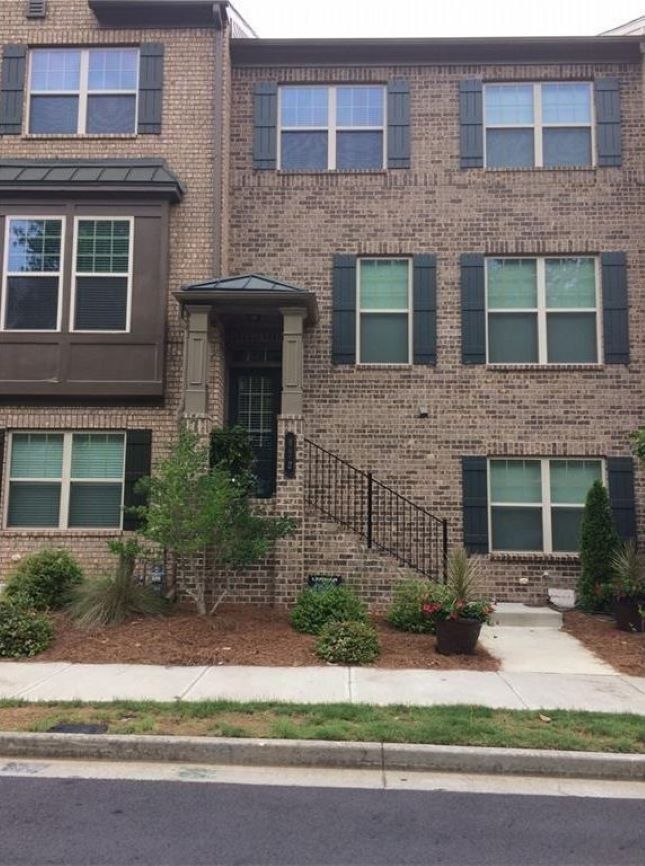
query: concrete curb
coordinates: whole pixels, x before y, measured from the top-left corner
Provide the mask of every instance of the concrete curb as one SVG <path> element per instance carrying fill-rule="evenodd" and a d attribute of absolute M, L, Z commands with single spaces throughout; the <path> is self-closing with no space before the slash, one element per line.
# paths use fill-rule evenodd
<path fill-rule="evenodd" d="M 35 733 L 0 733 L 0 753 L 3 757 L 190 763 L 231 765 L 312 767 L 346 769 L 376 769 L 387 771 L 455 772 L 468 774 L 523 775 L 639 781 L 645 781 L 645 755 L 447 746 L 260 739 L 126 735 L 90 735 Z"/>

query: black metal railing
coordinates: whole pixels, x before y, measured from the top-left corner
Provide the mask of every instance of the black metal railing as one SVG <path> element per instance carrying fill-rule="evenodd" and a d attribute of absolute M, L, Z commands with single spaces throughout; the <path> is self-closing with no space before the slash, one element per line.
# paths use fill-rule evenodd
<path fill-rule="evenodd" d="M 445 581 L 448 544 L 448 532 L 447 521 L 438 517 L 376 479 L 372 473 L 361 470 L 305 437 L 306 501 L 321 513 L 364 538 L 369 548 L 377 548 L 396 558 L 400 563 L 434 580 Z"/>

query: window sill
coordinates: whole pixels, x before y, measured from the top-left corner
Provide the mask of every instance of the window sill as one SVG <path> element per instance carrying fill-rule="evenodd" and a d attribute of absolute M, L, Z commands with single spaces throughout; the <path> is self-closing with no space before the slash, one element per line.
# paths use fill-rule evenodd
<path fill-rule="evenodd" d="M 326 176 L 352 175 L 366 176 L 364 175 L 381 176 L 388 174 L 388 169 L 344 169 L 322 170 L 309 170 L 305 169 L 301 170 L 296 169 L 292 170 L 277 169 L 275 172 L 278 176 Z M 256 169 L 258 173 L 266 170 Z"/>
<path fill-rule="evenodd" d="M 41 140 L 98 140 L 102 141 L 109 140 L 136 140 L 139 136 L 135 133 L 126 134 L 120 133 L 108 134 L 58 134 L 54 133 L 34 134 L 29 133 L 23 135 L 21 139 L 30 141 Z"/>
<path fill-rule="evenodd" d="M 504 562 L 516 562 L 520 561 L 533 562 L 565 562 L 574 563 L 579 562 L 580 558 L 579 553 L 569 552 L 550 553 L 530 552 L 500 552 L 490 552 L 487 558 L 491 561 Z"/>
<path fill-rule="evenodd" d="M 72 537 L 85 538 L 92 537 L 103 538 L 109 536 L 121 535 L 126 531 L 119 528 L 114 528 L 110 529 L 106 528 L 89 528 L 85 529 L 81 528 L 68 529 L 32 527 L 34 528 L 3 528 L 0 535 L 4 538 L 20 538 L 44 535 L 51 537 L 57 535 L 66 538 Z"/>
<path fill-rule="evenodd" d="M 512 364 L 486 364 L 486 369 L 496 372 L 541 372 L 539 373 L 580 371 L 593 372 L 604 371 L 606 365 L 595 363 L 583 364 L 585 363 L 559 364 L 542 364 L 524 363 Z"/>
<path fill-rule="evenodd" d="M 546 173 L 555 172 L 559 173 L 564 171 L 579 172 L 594 173 L 600 166 L 590 166 L 535 166 L 531 167 L 527 166 L 509 167 L 493 167 L 483 166 L 484 172 L 496 174 L 501 173 L 524 173 L 528 172 L 539 173 Z"/>

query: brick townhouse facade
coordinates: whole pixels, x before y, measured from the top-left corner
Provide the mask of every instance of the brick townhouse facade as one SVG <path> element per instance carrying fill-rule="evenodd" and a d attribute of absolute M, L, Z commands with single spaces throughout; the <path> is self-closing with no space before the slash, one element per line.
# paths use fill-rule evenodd
<path fill-rule="evenodd" d="M 482 559 L 483 581 L 498 599 L 536 601 L 548 586 L 572 586 L 578 570 L 577 537 L 584 494 L 595 477 L 606 481 L 621 536 L 642 535 L 645 511 L 644 477 L 630 456 L 628 436 L 643 420 L 644 68 L 638 38 L 358 40 L 257 40 L 228 4 L 185 0 L 48 0 L 44 18 L 26 16 L 34 4 L 0 0 L 3 67 L 0 125 L 0 211 L 3 279 L 0 342 L 0 426 L 4 431 L 0 564 L 6 570 L 13 555 L 51 543 L 70 546 L 89 568 L 101 564 L 106 538 L 132 527 L 120 506 L 134 502 L 134 480 L 166 453 L 184 417 L 206 435 L 212 426 L 239 422 L 250 430 L 257 452 L 258 493 L 267 509 L 297 517 L 297 530 L 257 566 L 232 578 L 230 597 L 242 601 L 288 604 L 312 573 L 339 574 L 376 606 L 385 603 L 395 583 L 412 570 L 440 578 L 446 549 L 461 542 Z M 190 581 L 193 564 L 184 563 L 181 579 Z"/>

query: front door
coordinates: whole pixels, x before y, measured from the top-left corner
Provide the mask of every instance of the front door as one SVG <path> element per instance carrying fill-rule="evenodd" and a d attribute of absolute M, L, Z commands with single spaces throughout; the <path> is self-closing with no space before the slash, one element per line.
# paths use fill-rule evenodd
<path fill-rule="evenodd" d="M 256 456 L 254 471 L 257 479 L 256 496 L 267 499 L 274 494 L 276 485 L 277 449 L 277 418 L 280 406 L 281 373 L 279 369 L 258 369 L 231 369 L 230 408 L 229 416 L 231 425 L 238 425 L 247 430 Z"/>

